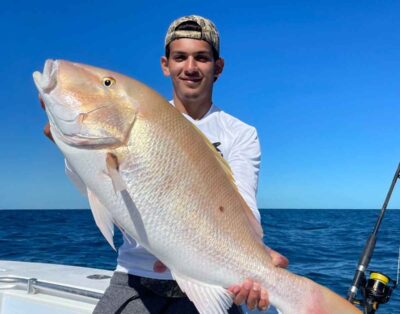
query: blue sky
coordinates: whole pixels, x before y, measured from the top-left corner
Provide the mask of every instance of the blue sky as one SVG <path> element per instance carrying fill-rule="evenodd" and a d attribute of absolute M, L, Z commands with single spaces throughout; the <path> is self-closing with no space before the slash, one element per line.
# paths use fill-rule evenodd
<path fill-rule="evenodd" d="M 6 1 L 0 10 L 1 44 L 0 72 L 3 80 L 0 89 L 1 114 L 0 119 L 2 147 L 0 157 L 0 208 L 88 208 L 87 202 L 65 177 L 61 152 L 41 134 L 46 118 L 39 105 L 31 73 L 42 68 L 46 58 L 61 58 L 111 69 L 134 77 L 148 84 L 167 98 L 171 97 L 171 82 L 162 75 L 159 64 L 165 32 L 170 22 L 181 15 L 194 14 L 206 16 L 215 22 L 221 34 L 221 53 L 225 60 L 225 70 L 215 87 L 214 102 L 225 110 L 257 128 L 262 146 L 262 167 L 258 194 L 259 208 L 380 208 L 400 159 L 400 139 L 400 1 L 250 1 L 237 3 L 222 1 L 171 1 L 155 2 L 134 1 Z M 389 208 L 400 208 L 400 188 L 396 187 Z"/>

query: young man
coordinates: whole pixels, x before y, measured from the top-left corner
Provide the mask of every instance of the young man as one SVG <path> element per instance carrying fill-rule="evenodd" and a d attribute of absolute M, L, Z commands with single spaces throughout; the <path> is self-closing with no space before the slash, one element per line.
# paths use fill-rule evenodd
<path fill-rule="evenodd" d="M 220 56 L 219 35 L 214 24 L 207 19 L 199 16 L 187 16 L 175 20 L 168 29 L 165 41 L 165 55 L 161 59 L 161 65 L 164 75 L 171 77 L 173 88 L 173 98 L 171 102 L 184 116 L 204 133 L 230 165 L 240 192 L 254 213 L 255 217 L 260 221 L 260 216 L 256 202 L 256 195 L 260 158 L 259 143 L 255 129 L 221 110 L 212 103 L 212 95 L 214 83 L 223 72 L 224 62 Z M 195 307 L 179 288 L 166 267 L 132 239 L 125 239 L 118 251 L 118 265 L 108 288 L 94 310 L 95 314 L 126 313 L 165 313 L 184 314 L 197 313 Z M 235 304 L 247 303 L 249 308 L 266 309 L 268 304 L 267 292 L 257 283 L 249 280 L 228 288 L 235 295 Z M 287 260 L 277 253 L 271 250 L 271 255 L 275 264 L 279 266 L 287 266 Z M 241 313 L 240 308 L 234 304 L 228 313 Z"/>

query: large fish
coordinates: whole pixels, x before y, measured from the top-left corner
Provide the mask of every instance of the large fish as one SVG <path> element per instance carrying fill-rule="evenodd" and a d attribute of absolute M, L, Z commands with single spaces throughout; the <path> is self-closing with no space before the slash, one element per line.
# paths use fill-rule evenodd
<path fill-rule="evenodd" d="M 360 313 L 355 307 L 328 289 L 306 278 L 291 273 L 272 264 L 271 258 L 261 240 L 262 230 L 238 191 L 228 166 L 205 137 L 172 106 L 157 93 L 145 85 L 131 78 L 106 70 L 86 65 L 59 60 L 47 60 L 42 73 L 36 71 L 33 75 L 35 83 L 45 104 L 53 137 L 75 174 L 75 179 L 84 183 L 91 208 L 97 224 L 112 246 L 113 223 L 162 261 L 170 270 L 180 286 L 194 303 L 200 313 L 226 313 L 232 302 L 232 295 L 226 288 L 250 278 L 258 281 L 268 290 L 270 302 L 285 314 L 338 313 Z"/>

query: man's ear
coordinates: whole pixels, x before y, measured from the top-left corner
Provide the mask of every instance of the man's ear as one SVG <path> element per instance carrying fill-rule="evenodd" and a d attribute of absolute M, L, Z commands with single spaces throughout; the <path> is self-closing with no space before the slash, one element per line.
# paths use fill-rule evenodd
<path fill-rule="evenodd" d="M 224 67 L 224 59 L 222 58 L 220 58 L 215 61 L 214 77 L 214 81 L 216 81 L 222 72 Z"/>
<path fill-rule="evenodd" d="M 170 73 L 168 65 L 168 60 L 166 56 L 162 56 L 161 59 L 161 68 L 164 75 L 165 76 L 170 76 Z"/>

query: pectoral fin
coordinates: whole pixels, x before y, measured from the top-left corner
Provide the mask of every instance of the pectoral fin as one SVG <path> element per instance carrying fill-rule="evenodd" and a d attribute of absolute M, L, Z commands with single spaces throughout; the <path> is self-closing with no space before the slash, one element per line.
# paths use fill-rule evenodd
<path fill-rule="evenodd" d="M 106 162 L 108 173 L 112 181 L 113 187 L 115 192 L 120 192 L 127 189 L 127 187 L 124 181 L 119 172 L 119 164 L 118 159 L 115 155 L 111 153 L 107 153 L 106 158 Z"/>
<path fill-rule="evenodd" d="M 195 305 L 198 311 L 202 314 L 208 313 L 219 314 L 223 314 L 228 313 L 228 309 L 232 306 L 233 301 L 233 297 L 231 293 L 226 289 L 220 286 L 212 285 L 189 278 L 180 275 L 175 272 L 171 271 L 174 278 L 177 282 L 181 289 L 186 293 L 189 298 Z"/>
<path fill-rule="evenodd" d="M 114 225 L 112 217 L 108 210 L 104 207 L 97 197 L 91 190 L 87 189 L 87 193 L 90 205 L 94 219 L 96 224 L 107 241 L 111 246 L 115 250 L 116 250 L 115 246 L 113 242 L 114 229 Z"/>

